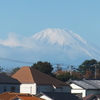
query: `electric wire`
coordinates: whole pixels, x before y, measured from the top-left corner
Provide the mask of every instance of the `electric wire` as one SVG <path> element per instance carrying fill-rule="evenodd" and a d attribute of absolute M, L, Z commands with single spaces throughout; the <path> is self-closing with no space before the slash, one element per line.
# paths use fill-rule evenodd
<path fill-rule="evenodd" d="M 8 61 L 13 62 L 22 63 L 31 64 L 35 64 L 32 62 L 24 61 L 12 59 L 1 57 L 0 56 L 0 60 Z M 66 67 L 70 66 L 69 64 L 65 64 L 61 63 L 63 64 L 57 63 L 52 63 L 50 64 L 54 66 L 55 65 L 57 66 L 53 68 L 58 68 L 56 67 L 60 68 L 62 66 L 66 66 Z M 75 66 L 76 65 L 71 65 L 71 66 Z"/>
<path fill-rule="evenodd" d="M 3 60 L 13 62 L 22 63 L 33 64 L 33 62 L 30 62 L 18 60 L 11 59 L 2 57 L 0 57 L 0 60 Z"/>

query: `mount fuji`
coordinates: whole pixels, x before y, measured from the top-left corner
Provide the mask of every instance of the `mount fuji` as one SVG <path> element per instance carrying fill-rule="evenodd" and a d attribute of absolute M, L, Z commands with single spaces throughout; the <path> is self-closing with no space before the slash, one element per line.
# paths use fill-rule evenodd
<path fill-rule="evenodd" d="M 11 42 L 9 39 L 10 42 L 7 41 L 7 43 L 5 42 L 0 42 L 0 46 L 4 52 L 0 54 L 0 55 L 4 57 L 13 59 L 17 59 L 22 61 L 26 61 L 36 63 L 38 61 L 47 61 L 54 64 L 55 63 L 63 63 L 69 65 L 78 65 L 82 63 L 83 61 L 91 59 L 95 59 L 99 61 L 100 59 L 100 48 L 99 48 L 93 44 L 87 41 L 81 37 L 77 34 L 67 29 L 52 29 L 48 28 L 30 37 L 18 40 L 18 38 L 15 42 Z M 6 54 L 3 56 L 3 53 Z"/>
<path fill-rule="evenodd" d="M 41 49 L 40 49 L 42 56 L 45 59 L 43 60 L 47 60 L 53 62 L 57 62 L 71 64 L 78 64 L 83 61 L 86 60 L 93 59 L 100 60 L 100 49 L 94 45 L 88 42 L 84 39 L 78 35 L 71 31 L 66 29 L 46 29 L 42 31 L 32 36 L 32 37 Z"/>

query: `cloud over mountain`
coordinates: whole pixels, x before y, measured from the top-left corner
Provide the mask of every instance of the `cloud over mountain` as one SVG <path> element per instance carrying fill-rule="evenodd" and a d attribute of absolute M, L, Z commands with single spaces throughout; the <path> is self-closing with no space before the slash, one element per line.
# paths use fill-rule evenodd
<path fill-rule="evenodd" d="M 100 52 L 98 48 L 94 45 L 88 42 L 77 34 L 69 30 L 65 29 L 46 29 L 30 37 L 21 37 L 15 34 L 16 33 L 11 33 L 9 34 L 7 39 L 3 40 L 4 39 L 0 39 L 0 46 L 1 50 L 0 51 L 3 52 L 0 56 L 2 56 L 3 58 L 3 54 L 5 54 L 4 57 L 11 58 L 12 59 L 16 59 L 33 62 L 33 63 L 39 61 L 47 61 L 53 63 L 59 63 L 76 64 L 81 64 L 84 60 L 93 59 L 100 60 Z"/>
<path fill-rule="evenodd" d="M 14 46 L 18 46 L 20 44 L 18 39 L 16 38 L 18 37 L 17 34 L 13 33 L 9 33 L 8 36 L 8 38 L 4 40 L 2 39 L 0 39 L 0 44 L 4 45 L 5 46 L 10 46 L 10 47 Z"/>
<path fill-rule="evenodd" d="M 8 34 L 8 38 L 3 40 L 4 39 L 0 39 L 0 44 L 8 47 L 20 47 L 33 48 L 35 46 L 36 46 L 31 37 L 21 37 L 19 36 L 15 33 L 12 32 Z"/>

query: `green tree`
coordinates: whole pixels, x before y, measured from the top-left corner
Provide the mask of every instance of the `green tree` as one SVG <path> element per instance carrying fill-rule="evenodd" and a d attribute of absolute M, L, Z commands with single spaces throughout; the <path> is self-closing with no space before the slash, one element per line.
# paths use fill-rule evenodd
<path fill-rule="evenodd" d="M 100 66 L 100 62 L 96 61 L 98 60 L 93 59 L 91 60 L 86 60 L 78 67 L 77 71 L 84 75 L 85 75 L 87 70 L 91 71 L 93 76 L 94 72 L 95 74 L 96 69 L 99 69 L 100 68 L 99 64 Z"/>
<path fill-rule="evenodd" d="M 39 61 L 38 62 L 33 64 L 31 67 L 40 71 L 44 73 L 52 76 L 53 75 L 52 72 L 54 68 L 52 66 L 49 62 L 45 62 Z"/>
<path fill-rule="evenodd" d="M 69 80 L 70 79 L 78 79 L 78 76 L 74 75 L 70 75 L 70 73 L 68 72 L 67 72 L 60 74 L 56 75 L 56 77 L 57 79 L 62 81 L 65 82 Z"/>
<path fill-rule="evenodd" d="M 57 79 L 62 81 L 65 82 L 70 79 L 70 74 L 68 73 L 63 73 L 56 76 Z"/>
<path fill-rule="evenodd" d="M 13 68 L 11 72 L 9 73 L 10 75 L 11 76 L 17 72 L 20 68 L 21 67 L 15 67 L 17 68 Z"/>

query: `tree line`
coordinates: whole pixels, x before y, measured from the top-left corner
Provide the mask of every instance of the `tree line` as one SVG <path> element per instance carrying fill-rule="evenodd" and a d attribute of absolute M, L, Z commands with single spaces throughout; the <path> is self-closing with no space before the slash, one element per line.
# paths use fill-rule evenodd
<path fill-rule="evenodd" d="M 31 67 L 42 72 L 51 76 L 60 80 L 64 82 L 70 79 L 80 79 L 84 78 L 89 79 L 95 79 L 100 78 L 100 61 L 94 60 L 96 59 L 93 59 L 89 60 L 85 60 L 82 64 L 78 66 L 78 68 L 73 67 L 75 66 L 68 66 L 71 67 L 69 71 L 68 69 L 63 70 L 63 68 L 58 66 L 59 67 L 54 68 L 52 64 L 48 62 L 46 62 L 38 61 L 38 62 L 33 64 Z M 4 74 L 12 76 L 10 75 L 12 75 L 20 69 L 20 67 L 15 67 L 17 68 L 11 69 L 13 70 L 9 72 L 11 73 L 3 72 L 0 73 Z"/>

